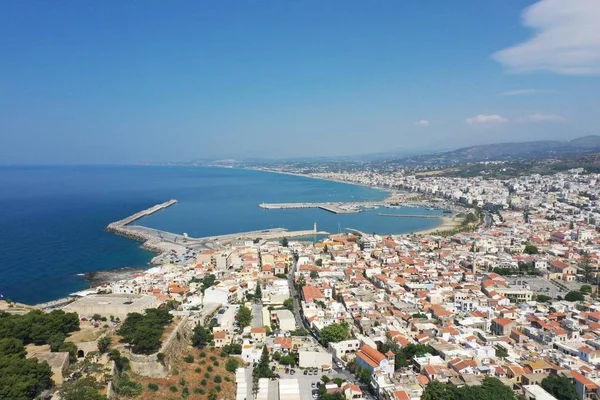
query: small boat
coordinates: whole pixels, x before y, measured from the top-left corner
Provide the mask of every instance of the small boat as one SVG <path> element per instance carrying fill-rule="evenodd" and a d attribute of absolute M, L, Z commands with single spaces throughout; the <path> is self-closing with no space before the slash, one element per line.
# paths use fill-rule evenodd
<path fill-rule="evenodd" d="M 452 211 L 450 210 L 443 210 L 443 213 L 446 214 L 452 214 Z"/>

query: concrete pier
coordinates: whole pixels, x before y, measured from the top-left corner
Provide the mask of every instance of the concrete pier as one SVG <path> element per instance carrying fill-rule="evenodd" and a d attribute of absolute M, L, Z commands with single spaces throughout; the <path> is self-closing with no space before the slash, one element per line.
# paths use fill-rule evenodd
<path fill-rule="evenodd" d="M 391 217 L 402 218 L 439 218 L 444 217 L 441 215 L 422 215 L 394 214 L 382 213 L 378 213 L 379 216 Z"/>
<path fill-rule="evenodd" d="M 123 236 L 140 241 L 144 243 L 142 247 L 160 254 L 176 249 L 186 248 L 204 250 L 210 250 L 221 249 L 225 245 L 239 239 L 248 239 L 252 240 L 260 238 L 267 240 L 272 240 L 284 238 L 291 238 L 310 237 L 314 235 L 328 235 L 329 232 L 309 230 L 291 231 L 281 228 L 276 228 L 245 232 L 211 236 L 209 237 L 195 238 L 184 235 L 164 231 L 138 225 L 130 225 L 132 222 L 176 204 L 177 200 L 173 199 L 139 212 L 121 220 L 109 224 L 106 228 L 107 231 Z"/>
<path fill-rule="evenodd" d="M 139 219 L 157 212 L 161 210 L 165 209 L 179 202 L 175 199 L 172 199 L 168 201 L 154 206 L 145 210 L 143 210 L 126 218 L 112 223 L 108 225 L 108 228 L 118 226 L 124 226 L 129 224 Z"/>
<path fill-rule="evenodd" d="M 262 203 L 258 206 L 264 209 L 302 209 L 315 208 L 320 209 L 337 214 L 349 214 L 362 212 L 361 207 L 377 207 L 382 205 L 384 203 L 370 202 L 327 202 L 325 203 Z"/>

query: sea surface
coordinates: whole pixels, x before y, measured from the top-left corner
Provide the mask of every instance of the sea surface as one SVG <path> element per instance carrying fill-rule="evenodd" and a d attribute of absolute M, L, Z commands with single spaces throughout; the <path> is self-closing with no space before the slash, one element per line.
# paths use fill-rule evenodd
<path fill-rule="evenodd" d="M 258 207 L 261 202 L 363 201 L 384 199 L 386 192 L 366 187 L 295 176 L 239 169 L 197 167 L 91 166 L 20 167 L 0 167 L 0 294 L 15 301 L 34 304 L 59 298 L 90 286 L 81 274 L 95 271 L 146 267 L 153 254 L 140 248 L 140 243 L 103 231 L 108 224 L 156 204 L 175 198 L 179 203 L 167 209 L 137 221 L 136 224 L 197 237 L 279 227 L 295 230 L 311 229 L 316 221 L 319 229 L 334 233 L 349 228 L 384 234 L 411 232 L 435 227 L 441 222 L 437 219 L 409 219 L 377 216 L 377 212 L 440 215 L 439 211 L 414 208 L 371 210 L 363 213 L 339 215 L 316 209 L 286 210 L 265 210 Z"/>

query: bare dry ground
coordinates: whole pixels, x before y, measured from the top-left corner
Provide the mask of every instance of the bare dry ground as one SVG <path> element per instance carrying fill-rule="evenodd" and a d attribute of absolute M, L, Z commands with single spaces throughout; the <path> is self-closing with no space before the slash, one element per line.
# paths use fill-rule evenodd
<path fill-rule="evenodd" d="M 217 393 L 217 398 L 225 400 L 234 399 L 236 391 L 235 374 L 227 371 L 225 367 L 226 358 L 220 356 L 220 350 L 206 348 L 201 351 L 190 346 L 188 350 L 171 370 L 171 374 L 165 378 L 149 378 L 131 374 L 131 379 L 143 385 L 143 393 L 137 398 L 144 400 L 164 400 L 185 398 L 191 400 L 201 400 L 208 399 L 209 393 L 218 386 L 222 389 Z M 183 359 L 189 353 L 195 358 L 193 362 L 187 364 Z M 153 391 L 148 388 L 148 383 L 155 383 L 159 386 L 159 391 Z M 221 379 L 220 384 L 214 381 L 218 375 Z M 184 388 L 187 388 L 188 396 L 184 397 Z M 176 387 L 176 392 L 170 389 Z M 205 355 L 201 358 L 202 351 Z M 200 393 L 201 389 L 205 393 Z"/>

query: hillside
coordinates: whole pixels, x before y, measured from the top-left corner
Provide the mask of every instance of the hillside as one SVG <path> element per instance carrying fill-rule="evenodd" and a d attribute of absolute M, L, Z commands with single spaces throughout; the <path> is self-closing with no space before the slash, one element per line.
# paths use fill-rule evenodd
<path fill-rule="evenodd" d="M 490 161 L 511 161 L 527 159 L 534 159 L 575 157 L 600 151 L 600 136 L 592 135 L 566 141 L 559 141 L 551 140 L 524 142 L 513 142 L 481 145 L 471 146 L 450 151 L 413 157 L 405 157 L 386 161 L 389 163 L 411 165 L 456 165 L 473 162 Z"/>

